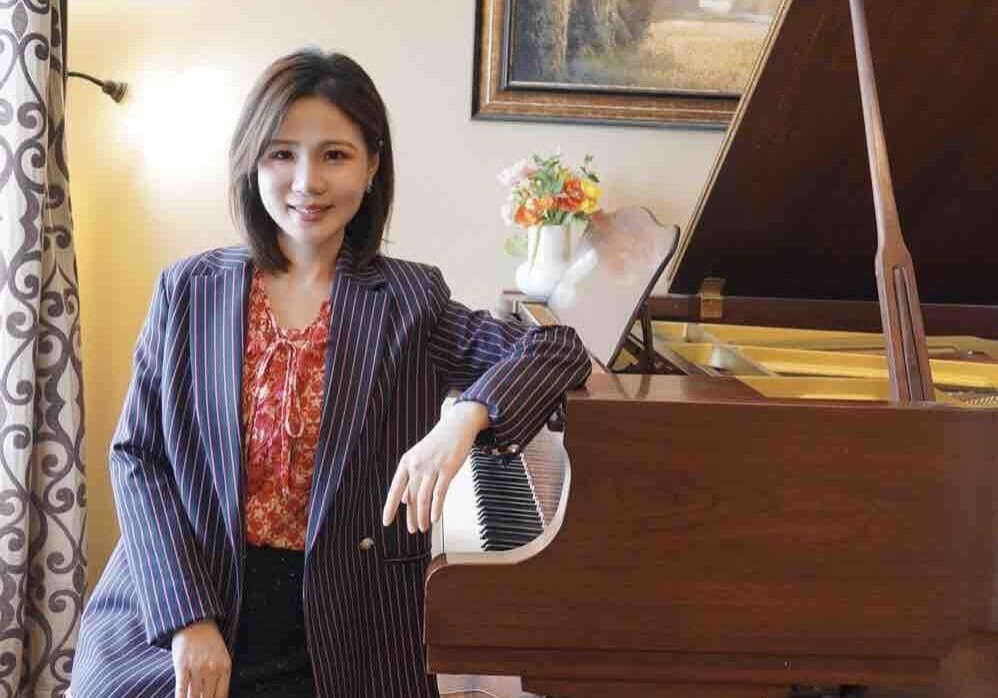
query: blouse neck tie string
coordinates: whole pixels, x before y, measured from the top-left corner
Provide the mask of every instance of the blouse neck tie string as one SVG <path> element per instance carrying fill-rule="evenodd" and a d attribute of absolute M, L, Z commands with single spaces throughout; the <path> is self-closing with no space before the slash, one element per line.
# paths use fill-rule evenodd
<path fill-rule="evenodd" d="M 283 494 L 288 495 L 290 491 L 292 448 L 292 440 L 302 436 L 304 429 L 298 384 L 298 377 L 306 351 L 316 344 L 308 334 L 302 338 L 291 339 L 278 332 L 263 356 L 258 367 L 254 382 L 255 388 L 251 403 L 251 415 L 248 423 L 252 427 L 262 390 L 268 385 L 263 379 L 279 352 L 284 351 L 287 356 L 287 364 L 278 411 L 281 426 L 280 431 L 280 449 L 274 464 L 274 474 Z"/>

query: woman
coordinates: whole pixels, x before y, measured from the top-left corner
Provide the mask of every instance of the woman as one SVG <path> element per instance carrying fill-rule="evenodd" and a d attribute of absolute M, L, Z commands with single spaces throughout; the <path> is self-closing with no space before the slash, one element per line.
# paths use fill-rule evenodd
<path fill-rule="evenodd" d="M 447 487 L 476 437 L 513 452 L 537 431 L 564 391 L 583 382 L 590 371 L 586 353 L 570 328 L 529 328 L 501 323 L 452 301 L 438 269 L 377 254 L 393 198 L 393 151 L 384 105 L 368 75 L 346 56 L 304 50 L 278 60 L 265 71 L 248 98 L 230 149 L 231 197 L 235 219 L 249 246 L 214 250 L 177 263 L 162 272 L 135 354 L 134 376 L 111 448 L 111 471 L 122 536 L 83 616 L 72 686 L 74 698 L 98 696 L 284 696 L 413 697 L 438 695 L 434 678 L 426 674 L 421 641 L 422 585 L 430 547 L 430 524 L 440 513 Z M 442 397 L 452 388 L 463 391 L 457 405 L 440 418 Z"/>

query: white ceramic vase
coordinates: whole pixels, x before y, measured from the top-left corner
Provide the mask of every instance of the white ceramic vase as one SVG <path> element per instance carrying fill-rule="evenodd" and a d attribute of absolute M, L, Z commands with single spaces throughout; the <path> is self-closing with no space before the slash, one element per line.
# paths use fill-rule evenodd
<path fill-rule="evenodd" d="M 527 233 L 528 246 L 526 259 L 517 269 L 515 275 L 515 285 L 533 301 L 546 301 L 568 267 L 571 255 L 570 225 L 545 225 L 528 228 Z"/>

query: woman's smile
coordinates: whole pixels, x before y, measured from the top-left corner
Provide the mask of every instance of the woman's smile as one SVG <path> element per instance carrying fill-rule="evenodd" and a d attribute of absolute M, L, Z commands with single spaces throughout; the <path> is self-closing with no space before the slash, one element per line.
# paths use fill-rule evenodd
<path fill-rule="evenodd" d="M 295 218 L 302 223 L 311 223 L 319 221 L 323 216 L 332 206 L 299 206 L 289 205 L 289 208 Z"/>

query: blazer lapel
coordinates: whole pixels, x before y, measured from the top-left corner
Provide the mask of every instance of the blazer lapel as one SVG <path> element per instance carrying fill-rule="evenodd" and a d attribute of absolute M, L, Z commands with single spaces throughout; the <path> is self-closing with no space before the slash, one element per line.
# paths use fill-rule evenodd
<path fill-rule="evenodd" d="M 241 510 L 243 497 L 241 400 L 246 298 L 248 292 L 250 267 L 248 255 L 229 260 L 213 274 L 192 277 L 190 324 L 190 340 L 196 413 L 215 488 L 219 499 L 230 542 L 236 555 L 241 552 L 243 540 L 243 531 Z"/>
<path fill-rule="evenodd" d="M 372 265 L 357 270 L 350 249 L 344 244 L 337 261 L 337 271 L 333 282 L 331 323 L 326 358 L 324 397 L 314 469 L 309 515 L 306 550 L 311 550 L 341 482 L 344 468 L 362 429 L 377 369 L 381 361 L 386 320 L 387 298 L 384 275 Z"/>

